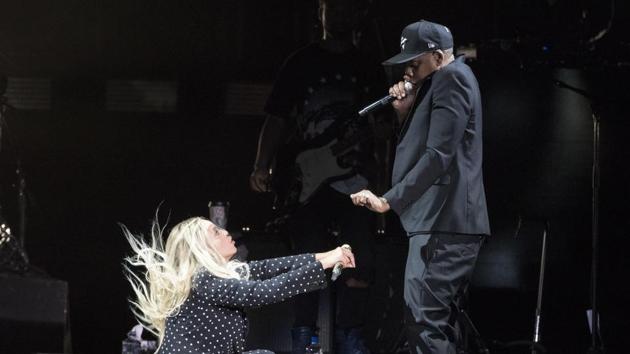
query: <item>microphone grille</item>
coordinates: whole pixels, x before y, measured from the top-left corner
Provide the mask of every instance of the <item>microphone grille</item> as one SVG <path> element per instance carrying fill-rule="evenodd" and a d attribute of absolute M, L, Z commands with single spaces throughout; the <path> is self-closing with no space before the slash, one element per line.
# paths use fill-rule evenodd
<path fill-rule="evenodd" d="M 405 91 L 410 92 L 413 88 L 413 84 L 411 82 L 407 81 L 405 81 L 404 85 Z"/>

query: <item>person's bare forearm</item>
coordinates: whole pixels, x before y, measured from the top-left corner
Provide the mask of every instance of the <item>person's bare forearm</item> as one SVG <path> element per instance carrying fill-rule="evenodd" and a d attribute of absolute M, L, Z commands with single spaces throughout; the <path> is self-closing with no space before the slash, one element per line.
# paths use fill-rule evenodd
<path fill-rule="evenodd" d="M 316 260 L 318 261 L 322 259 L 323 258 L 324 258 L 330 254 L 330 250 L 329 252 L 320 253 L 316 253 L 315 256 Z"/>
<path fill-rule="evenodd" d="M 333 262 L 330 257 L 326 257 L 319 260 L 318 260 L 322 265 L 323 269 L 329 269 L 333 267 L 336 263 L 337 262 Z"/>

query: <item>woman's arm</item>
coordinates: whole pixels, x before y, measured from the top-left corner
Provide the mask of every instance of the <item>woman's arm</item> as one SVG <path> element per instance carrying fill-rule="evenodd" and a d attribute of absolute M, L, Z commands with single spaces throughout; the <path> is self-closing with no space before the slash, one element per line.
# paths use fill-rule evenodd
<path fill-rule="evenodd" d="M 194 281 L 194 290 L 198 295 L 206 298 L 212 303 L 216 305 L 242 308 L 255 307 L 278 302 L 299 294 L 317 290 L 326 286 L 324 269 L 332 268 L 336 263 L 342 263 L 344 267 L 355 267 L 354 257 L 351 251 L 339 247 L 334 250 L 326 253 L 320 260 L 311 262 L 266 280 L 250 280 L 217 278 L 206 272 L 198 274 Z M 317 258 L 310 254 L 311 259 Z"/>
<path fill-rule="evenodd" d="M 299 268 L 307 264 L 319 260 L 312 254 L 302 254 L 300 255 L 289 256 L 262 260 L 253 261 L 247 262 L 250 268 L 251 280 L 263 280 L 268 279 L 288 271 Z"/>
<path fill-rule="evenodd" d="M 242 308 L 257 307 L 282 301 L 296 295 L 324 288 L 326 283 L 324 268 L 320 262 L 311 262 L 306 265 L 271 278 L 266 280 L 255 280 L 225 279 L 216 277 L 205 272 L 198 275 L 195 279 L 194 291 L 200 296 L 207 298 L 214 305 Z"/>
<path fill-rule="evenodd" d="M 338 262 L 345 263 L 348 259 L 350 266 L 354 266 L 354 259 L 352 253 L 348 251 L 342 251 L 339 247 L 327 252 L 312 254 L 305 254 L 254 261 L 249 261 L 250 272 L 252 280 L 263 280 L 268 279 L 288 271 L 299 268 L 309 263 L 319 261 L 323 265 L 325 269 L 333 267 Z"/>

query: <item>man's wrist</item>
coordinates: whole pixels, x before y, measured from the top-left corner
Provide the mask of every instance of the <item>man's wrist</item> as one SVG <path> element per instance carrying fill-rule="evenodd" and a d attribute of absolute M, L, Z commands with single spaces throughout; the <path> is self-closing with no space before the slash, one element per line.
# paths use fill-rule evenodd
<path fill-rule="evenodd" d="M 379 199 L 381 202 L 383 207 L 382 208 L 380 212 L 384 213 L 392 209 L 388 202 L 386 198 L 384 197 L 379 197 Z"/>

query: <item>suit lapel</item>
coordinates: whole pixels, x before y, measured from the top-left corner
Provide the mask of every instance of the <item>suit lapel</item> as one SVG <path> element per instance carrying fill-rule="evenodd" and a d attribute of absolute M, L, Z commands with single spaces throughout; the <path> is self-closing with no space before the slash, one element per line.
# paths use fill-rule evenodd
<path fill-rule="evenodd" d="M 418 91 L 414 100 L 413 107 L 410 111 L 405 119 L 398 135 L 398 139 L 397 144 L 400 144 L 406 133 L 413 119 L 415 112 L 419 105 L 423 100 L 427 93 L 431 85 L 431 81 L 432 75 L 424 80 L 421 86 Z"/>

